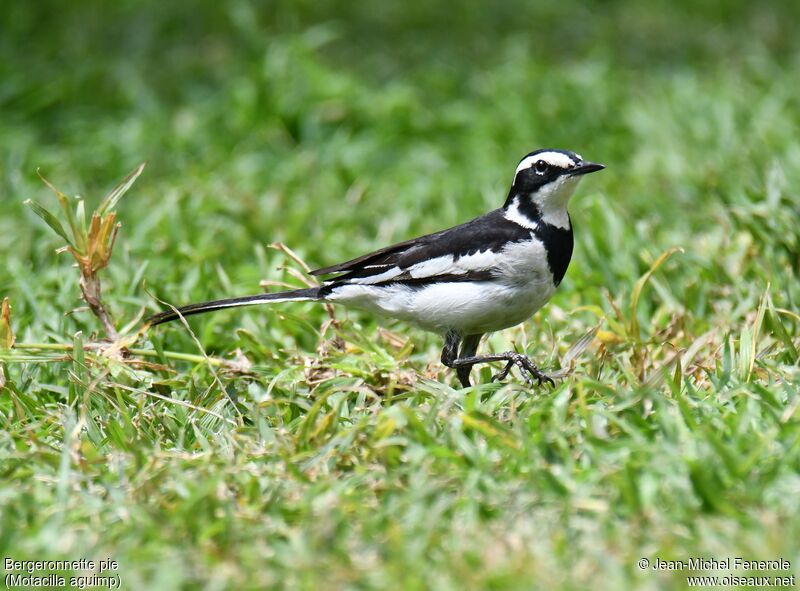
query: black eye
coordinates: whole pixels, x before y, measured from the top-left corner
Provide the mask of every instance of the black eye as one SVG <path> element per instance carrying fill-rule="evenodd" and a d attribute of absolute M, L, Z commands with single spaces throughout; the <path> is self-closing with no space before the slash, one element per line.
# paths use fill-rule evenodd
<path fill-rule="evenodd" d="M 534 165 L 534 169 L 537 174 L 543 174 L 547 171 L 548 167 L 548 164 L 543 160 L 538 160 Z"/>

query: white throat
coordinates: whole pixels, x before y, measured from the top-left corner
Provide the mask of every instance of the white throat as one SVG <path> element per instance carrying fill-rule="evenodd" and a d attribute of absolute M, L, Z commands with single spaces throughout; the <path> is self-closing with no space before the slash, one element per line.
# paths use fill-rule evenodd
<path fill-rule="evenodd" d="M 564 229 L 569 229 L 570 223 L 567 206 L 581 177 L 563 176 L 544 186 L 534 193 L 520 198 L 533 200 L 540 213 L 543 222 Z"/>

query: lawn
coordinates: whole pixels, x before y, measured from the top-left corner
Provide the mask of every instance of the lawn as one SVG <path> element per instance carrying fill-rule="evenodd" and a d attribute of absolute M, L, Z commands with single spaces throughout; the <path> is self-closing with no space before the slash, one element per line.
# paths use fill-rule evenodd
<path fill-rule="evenodd" d="M 603 2 L 405 3 L 221 2 L 45 1 L 4 5 L 0 21 L 0 296 L 10 302 L 10 323 L 0 318 L 0 557 L 16 560 L 114 560 L 104 573 L 128 589 L 685 589 L 688 575 L 792 576 L 800 564 L 800 200 L 800 5 L 796 2 Z M 390 243 L 454 225 L 503 204 L 518 158 L 539 146 L 572 149 L 608 168 L 584 180 L 570 207 L 577 244 L 568 273 L 551 303 L 522 326 L 491 335 L 483 350 L 523 350 L 547 370 L 572 369 L 555 388 L 528 388 L 516 373 L 503 384 L 490 383 L 491 366 L 472 373 L 478 385 L 466 389 L 438 362 L 442 339 L 401 323 L 308 302 L 226 311 L 140 332 L 142 319 L 166 305 L 251 294 L 283 284 L 303 286 L 303 266 L 324 267 Z M 108 266 L 98 271 L 104 304 L 130 355 L 108 345 L 103 325 L 81 298 L 78 271 L 61 238 L 24 203 L 30 199 L 67 220 L 41 176 L 65 194 L 71 211 L 93 212 L 122 177 L 146 160 L 145 169 L 112 210 L 121 225 Z M 699 558 L 789 561 L 787 570 L 655 571 L 654 563 Z"/>

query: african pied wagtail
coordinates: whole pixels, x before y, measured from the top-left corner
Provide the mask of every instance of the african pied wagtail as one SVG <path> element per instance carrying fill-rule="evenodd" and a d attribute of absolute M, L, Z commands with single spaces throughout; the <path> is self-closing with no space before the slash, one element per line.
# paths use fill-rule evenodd
<path fill-rule="evenodd" d="M 441 362 L 448 367 L 455 368 L 463 387 L 470 386 L 469 375 L 473 365 L 493 361 L 506 361 L 506 367 L 492 379 L 504 379 L 515 364 L 528 382 L 553 381 L 527 357 L 515 352 L 478 356 L 476 352 L 483 334 L 517 325 L 530 317 L 548 301 L 565 275 L 573 250 L 573 234 L 567 204 L 582 175 L 604 169 L 603 165 L 585 161 L 576 153 L 563 150 L 538 150 L 525 156 L 518 165 L 510 192 L 503 207 L 452 228 L 396 244 L 339 264 L 313 271 L 311 275 L 333 275 L 318 287 L 198 303 L 155 315 L 147 321 L 153 326 L 184 316 L 226 308 L 276 302 L 308 300 L 343 304 L 366 309 L 413 323 L 445 336 Z"/>

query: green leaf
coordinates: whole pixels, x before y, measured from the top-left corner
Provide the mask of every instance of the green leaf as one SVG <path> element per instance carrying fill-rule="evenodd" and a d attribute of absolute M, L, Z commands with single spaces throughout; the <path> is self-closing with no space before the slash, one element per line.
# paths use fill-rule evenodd
<path fill-rule="evenodd" d="M 68 402 L 70 406 L 76 404 L 88 382 L 86 378 L 85 351 L 84 351 L 82 331 L 78 331 L 73 337 L 72 360 L 72 370 L 69 374 L 70 380 L 69 385 Z"/>
<path fill-rule="evenodd" d="M 520 445 L 512 430 L 507 427 L 495 419 L 479 411 L 473 410 L 474 411 L 463 413 L 461 416 L 462 421 L 465 426 L 481 433 L 490 440 L 495 441 L 506 447 L 514 449 L 519 449 Z"/>
<path fill-rule="evenodd" d="M 674 372 L 672 380 L 673 391 L 681 392 L 680 391 L 683 379 L 682 365 L 680 352 L 678 352 L 675 359 L 675 365 Z"/>
<path fill-rule="evenodd" d="M 749 380 L 751 370 L 754 359 L 753 351 L 755 346 L 755 341 L 750 327 L 742 329 L 740 336 L 738 356 L 738 370 L 739 378 L 744 382 Z"/>
<path fill-rule="evenodd" d="M 640 329 L 638 321 L 637 310 L 640 297 L 643 290 L 649 279 L 664 262 L 677 252 L 684 253 L 683 249 L 678 247 L 674 247 L 662 253 L 649 269 L 636 283 L 631 297 L 630 308 L 630 336 L 634 339 L 639 340 Z"/>
<path fill-rule="evenodd" d="M 783 324 L 778 311 L 774 306 L 770 298 L 768 302 L 768 313 L 765 317 L 765 321 L 769 330 L 781 341 L 786 351 L 788 351 L 794 363 L 800 360 L 800 354 L 794 344 L 791 337 Z"/>
<path fill-rule="evenodd" d="M 31 199 L 27 199 L 24 203 L 29 207 L 55 231 L 60 236 L 66 241 L 69 246 L 75 248 L 75 245 L 66 232 L 58 218 L 42 206 Z"/>
<path fill-rule="evenodd" d="M 64 193 L 60 191 L 51 183 L 37 170 L 37 174 L 42 181 L 56 196 L 65 215 L 73 236 L 75 238 L 79 237 L 79 232 L 69 198 Z"/>
<path fill-rule="evenodd" d="M 144 169 L 146 163 L 142 163 L 133 170 L 116 186 L 106 195 L 97 211 L 98 215 L 102 215 L 114 208 L 121 198 L 130 188 L 137 179 Z"/>
<path fill-rule="evenodd" d="M 748 378 L 750 373 L 752 373 L 758 351 L 758 341 L 762 331 L 762 327 L 764 323 L 764 319 L 768 305 L 769 297 L 770 283 L 768 282 L 765 290 L 760 300 L 753 326 L 753 339 L 750 354 L 750 362 L 748 370 Z"/>

